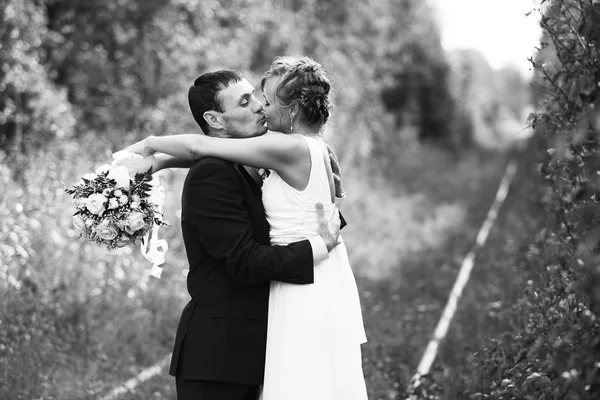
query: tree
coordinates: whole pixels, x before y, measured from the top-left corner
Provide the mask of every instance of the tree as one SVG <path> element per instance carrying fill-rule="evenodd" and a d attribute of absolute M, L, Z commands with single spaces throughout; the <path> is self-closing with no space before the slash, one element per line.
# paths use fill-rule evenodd
<path fill-rule="evenodd" d="M 0 45 L 2 50 L 0 54 L 0 149 L 11 154 L 20 154 L 25 152 L 28 147 L 41 145 L 55 137 L 63 137 L 71 134 L 74 123 L 72 108 L 67 100 L 65 92 L 51 82 L 41 61 L 43 53 L 42 43 L 47 37 L 44 10 L 38 3 L 32 0 L 9 0 L 0 4 Z"/>
<path fill-rule="evenodd" d="M 412 125 L 417 128 L 419 140 L 431 140 L 441 142 L 452 143 L 452 133 L 449 128 L 454 115 L 454 105 L 449 89 L 449 81 L 450 71 L 447 59 L 441 45 L 440 33 L 433 19 L 431 11 L 426 3 L 409 0 L 405 0 L 391 6 L 389 12 L 395 23 L 388 25 L 387 32 L 386 72 L 391 76 L 391 83 L 383 89 L 382 98 L 387 109 L 396 115 L 396 126 Z"/>

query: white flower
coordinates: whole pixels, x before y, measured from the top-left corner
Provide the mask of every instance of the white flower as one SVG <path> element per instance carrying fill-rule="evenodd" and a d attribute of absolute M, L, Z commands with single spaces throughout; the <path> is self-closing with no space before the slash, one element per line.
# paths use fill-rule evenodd
<path fill-rule="evenodd" d="M 128 197 L 125 195 L 123 195 L 119 197 L 119 203 L 122 205 L 127 204 L 128 200 Z"/>
<path fill-rule="evenodd" d="M 86 226 L 86 222 L 81 216 L 77 215 L 73 217 L 73 224 L 76 229 L 81 232 L 85 231 Z"/>
<path fill-rule="evenodd" d="M 144 218 L 144 214 L 140 212 L 135 212 L 130 214 L 126 221 L 124 225 L 124 229 L 128 234 L 133 235 L 137 231 L 141 229 L 145 226 Z"/>
<path fill-rule="evenodd" d="M 119 203 L 117 199 L 113 197 L 114 198 L 110 198 L 109 201 L 108 209 L 114 209 L 119 207 Z"/>
<path fill-rule="evenodd" d="M 123 194 L 121 190 L 117 189 L 118 190 L 115 190 L 113 194 L 114 194 L 115 197 L 121 197 Z"/>
<path fill-rule="evenodd" d="M 100 174 L 111 170 L 112 169 L 111 165 L 107 164 L 104 164 L 96 169 L 96 174 L 100 175 Z"/>
<path fill-rule="evenodd" d="M 133 201 L 130 203 L 130 207 L 133 209 L 137 209 L 140 205 L 140 203 L 135 201 Z"/>
<path fill-rule="evenodd" d="M 89 180 L 93 180 L 98 177 L 96 173 L 85 173 L 87 174 L 83 175 L 83 179 Z"/>
<path fill-rule="evenodd" d="M 105 196 L 99 193 L 97 193 L 89 196 L 86 200 L 86 206 L 89 212 L 95 215 L 100 215 L 104 212 L 107 199 Z"/>
<path fill-rule="evenodd" d="M 109 197 L 111 192 L 112 191 L 108 188 L 104 189 L 102 193 L 105 197 Z"/>
<path fill-rule="evenodd" d="M 74 204 L 76 208 L 81 209 L 85 208 L 86 207 L 86 203 L 85 199 L 78 198 L 74 198 L 73 201 Z"/>
<path fill-rule="evenodd" d="M 94 225 L 94 220 L 92 219 L 87 219 L 85 222 L 85 226 L 89 228 L 93 225 Z"/>
<path fill-rule="evenodd" d="M 109 219 L 104 219 L 95 229 L 97 235 L 104 240 L 110 241 L 116 238 L 119 232 L 113 227 Z"/>
<path fill-rule="evenodd" d="M 130 187 L 130 179 L 127 168 L 124 166 L 118 166 L 110 170 L 107 176 L 108 179 L 112 179 L 116 181 L 116 187 L 123 188 L 127 191 Z"/>
<path fill-rule="evenodd" d="M 133 202 L 139 203 L 140 201 L 140 197 L 137 195 L 132 195 L 131 200 Z"/>

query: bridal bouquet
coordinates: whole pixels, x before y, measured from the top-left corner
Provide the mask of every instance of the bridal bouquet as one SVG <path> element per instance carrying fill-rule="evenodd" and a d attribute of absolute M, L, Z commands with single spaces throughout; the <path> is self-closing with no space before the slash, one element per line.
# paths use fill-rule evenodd
<path fill-rule="evenodd" d="M 130 178 L 126 167 L 118 166 L 104 165 L 95 172 L 84 175 L 79 183 L 70 188 L 65 189 L 67 193 L 73 196 L 73 201 L 76 208 L 73 218 L 73 225 L 80 232 L 80 236 L 91 242 L 99 243 L 110 250 L 137 243 L 155 226 L 165 225 L 157 205 L 151 199 L 153 188 L 151 171 L 136 174 L 134 178 Z"/>
<path fill-rule="evenodd" d="M 138 173 L 131 179 L 127 167 L 117 165 L 118 160 L 129 157 L 140 157 L 131 153 L 122 151 L 113 154 L 114 162 L 100 167 L 93 173 L 85 174 L 77 184 L 70 188 L 65 187 L 65 191 L 71 195 L 76 209 L 73 216 L 73 225 L 87 241 L 98 243 L 110 250 L 140 243 L 142 255 L 153 264 L 150 274 L 159 278 L 163 269 L 158 266 L 165 262 L 165 256 L 168 246 L 167 241 L 158 239 L 158 227 L 167 224 L 163 221 L 162 208 L 164 201 L 164 189 L 160 186 L 158 177 L 152 176 L 152 168 L 144 173 Z"/>

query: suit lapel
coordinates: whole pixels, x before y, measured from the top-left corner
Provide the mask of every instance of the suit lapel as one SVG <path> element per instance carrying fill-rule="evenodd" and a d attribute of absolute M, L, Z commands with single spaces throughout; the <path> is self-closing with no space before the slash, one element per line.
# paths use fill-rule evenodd
<path fill-rule="evenodd" d="M 235 166 L 239 173 L 241 173 L 253 192 L 257 191 L 258 190 L 260 194 L 262 180 L 260 184 L 251 176 L 244 166 L 239 164 L 235 164 Z"/>

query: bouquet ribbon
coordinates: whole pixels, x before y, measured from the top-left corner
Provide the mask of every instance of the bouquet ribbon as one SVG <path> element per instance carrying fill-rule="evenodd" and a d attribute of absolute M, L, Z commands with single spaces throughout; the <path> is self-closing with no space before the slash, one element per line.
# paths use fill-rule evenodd
<path fill-rule="evenodd" d="M 164 264 L 168 248 L 168 244 L 166 240 L 158 238 L 159 225 L 154 224 L 153 228 L 147 232 L 143 239 L 140 247 L 141 253 L 152 265 L 150 272 L 151 275 L 157 278 L 161 277 L 163 269 L 160 265 Z M 163 207 L 165 202 L 165 193 L 164 189 L 160 184 L 158 176 L 153 176 L 149 183 L 152 187 L 149 200 L 157 206 L 157 210 L 162 214 Z M 120 160 L 132 157 L 141 157 L 140 155 L 124 151 L 120 151 L 113 154 L 113 167 Z"/>
<path fill-rule="evenodd" d="M 156 278 L 160 278 L 162 273 L 163 268 L 159 266 L 165 262 L 165 256 L 168 249 L 168 242 L 164 239 L 158 239 L 158 226 L 155 225 L 146 235 L 141 245 L 141 253 L 148 261 L 152 263 L 150 274 Z"/>

